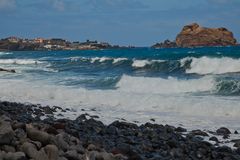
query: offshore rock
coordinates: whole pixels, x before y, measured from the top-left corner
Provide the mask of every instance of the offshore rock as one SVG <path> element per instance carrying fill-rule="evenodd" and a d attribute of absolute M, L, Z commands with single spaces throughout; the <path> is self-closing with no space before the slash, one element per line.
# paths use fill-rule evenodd
<path fill-rule="evenodd" d="M 177 35 L 176 39 L 176 43 L 178 47 L 190 47 L 209 46 L 235 46 L 237 43 L 236 39 L 234 37 L 232 32 L 225 28 L 209 28 L 203 27 L 196 23 L 195 23 L 188 25 L 184 26 L 181 32 Z"/>
<path fill-rule="evenodd" d="M 165 40 L 164 42 L 157 43 L 151 47 L 154 48 L 158 49 L 161 48 L 176 48 L 177 46 L 176 42 L 173 42 L 169 40 Z"/>

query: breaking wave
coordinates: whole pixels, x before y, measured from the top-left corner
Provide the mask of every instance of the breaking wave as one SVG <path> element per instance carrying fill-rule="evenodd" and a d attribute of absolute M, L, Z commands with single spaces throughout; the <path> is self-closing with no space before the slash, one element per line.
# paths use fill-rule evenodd
<path fill-rule="evenodd" d="M 235 59 L 227 57 L 213 58 L 205 56 L 198 58 L 192 57 L 188 57 L 178 60 L 162 60 L 152 59 L 154 60 L 148 59 L 134 59 L 122 58 L 100 57 L 94 57 L 90 58 L 84 57 L 72 57 L 71 60 L 73 62 L 88 62 L 94 64 L 104 63 L 106 64 L 119 65 L 119 63 L 126 66 L 131 67 L 134 69 L 154 71 L 158 71 L 160 72 L 162 71 L 167 72 L 182 71 L 186 73 L 187 74 L 194 74 L 203 75 L 212 74 L 216 74 L 235 73 L 240 72 L 240 59 Z"/>
<path fill-rule="evenodd" d="M 205 57 L 198 58 L 194 58 L 188 57 L 181 60 L 181 66 L 183 66 L 187 63 L 191 64 L 190 65 L 189 68 L 186 69 L 186 73 L 194 73 L 202 75 L 209 74 L 216 74 L 233 73 L 240 72 L 240 59 L 235 59 L 226 57 L 218 58 L 212 58 L 204 56 Z"/>
<path fill-rule="evenodd" d="M 27 59 L 0 59 L 0 64 L 14 64 L 23 65 L 36 64 L 40 64 L 44 62 L 42 62 L 37 60 Z"/>

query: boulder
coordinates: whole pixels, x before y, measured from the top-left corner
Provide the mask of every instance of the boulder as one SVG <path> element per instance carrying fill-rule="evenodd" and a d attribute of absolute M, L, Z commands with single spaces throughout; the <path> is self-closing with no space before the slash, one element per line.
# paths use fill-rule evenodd
<path fill-rule="evenodd" d="M 44 145 L 46 145 L 50 143 L 52 138 L 52 136 L 47 133 L 34 128 L 32 125 L 26 125 L 26 129 L 28 137 L 32 140 L 34 141 L 38 141 L 42 143 Z"/>
<path fill-rule="evenodd" d="M 0 159 L 3 158 L 1 159 L 8 160 L 25 160 L 26 158 L 24 153 L 23 152 L 19 152 L 11 153 L 12 152 L 6 153 L 2 152 L 2 154 L 0 151 Z"/>
<path fill-rule="evenodd" d="M 58 148 L 54 145 L 47 145 L 45 148 L 45 153 L 46 151 L 49 160 L 57 160 L 58 158 Z"/>
<path fill-rule="evenodd" d="M 195 23 L 188 25 L 184 26 L 181 32 L 177 35 L 176 39 L 176 43 L 178 47 L 189 47 L 208 46 L 233 46 L 237 44 L 237 42 L 235 38 L 234 37 L 232 32 L 225 28 L 210 28 L 202 27 L 198 24 L 196 23 Z"/>
<path fill-rule="evenodd" d="M 39 152 L 36 148 L 35 145 L 31 144 L 33 143 L 25 142 L 21 147 L 22 152 L 23 152 L 29 157 L 35 160 L 48 160 L 48 155 L 46 154 L 44 149 L 42 148 Z"/>
<path fill-rule="evenodd" d="M 226 135 L 231 134 L 230 130 L 228 128 L 222 127 L 220 128 L 215 132 L 219 135 Z"/>
<path fill-rule="evenodd" d="M 11 144 L 12 141 L 14 137 L 14 132 L 11 126 L 11 123 L 9 122 L 10 120 L 9 118 L 5 116 L 1 116 L 0 119 L 0 145 L 2 145 L 7 144 L 5 145 Z"/>

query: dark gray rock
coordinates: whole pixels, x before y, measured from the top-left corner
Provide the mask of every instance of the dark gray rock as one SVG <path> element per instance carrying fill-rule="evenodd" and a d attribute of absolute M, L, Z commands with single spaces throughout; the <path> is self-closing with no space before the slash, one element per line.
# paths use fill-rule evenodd
<path fill-rule="evenodd" d="M 24 153 L 23 152 L 19 152 L 11 153 L 13 152 L 5 153 L 1 153 L 0 151 L 0 160 L 2 158 L 4 160 L 27 160 L 27 159 Z"/>
<path fill-rule="evenodd" d="M 195 136 L 209 136 L 206 132 L 199 130 L 194 130 L 189 133 Z"/>
<path fill-rule="evenodd" d="M 4 144 L 8 145 L 11 144 L 12 141 L 14 137 L 14 132 L 11 126 L 11 123 L 9 122 L 10 120 L 9 118 L 5 116 L 1 116 L 0 119 L 0 145 L 4 145 Z"/>
<path fill-rule="evenodd" d="M 51 140 L 52 142 L 53 137 L 47 133 L 34 128 L 32 125 L 27 125 L 26 127 L 27 135 L 30 139 L 34 141 L 38 141 L 42 143 L 44 145 L 50 144 Z"/>
<path fill-rule="evenodd" d="M 46 153 L 48 157 L 48 160 L 57 160 L 58 158 L 58 154 L 59 156 L 58 152 L 58 148 L 54 145 L 46 145 L 48 146 L 44 147 Z"/>
<path fill-rule="evenodd" d="M 212 141 L 219 143 L 217 142 L 219 142 L 218 138 L 213 136 L 214 137 L 210 137 L 209 140 Z"/>
<path fill-rule="evenodd" d="M 226 135 L 231 134 L 230 130 L 228 128 L 222 127 L 220 128 L 215 132 L 219 135 Z"/>

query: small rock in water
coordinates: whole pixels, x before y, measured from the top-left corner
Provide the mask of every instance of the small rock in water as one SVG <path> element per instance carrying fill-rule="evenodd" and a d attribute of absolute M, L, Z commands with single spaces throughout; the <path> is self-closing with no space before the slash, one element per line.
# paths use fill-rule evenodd
<path fill-rule="evenodd" d="M 237 130 L 235 130 L 234 134 L 239 134 Z"/>
<path fill-rule="evenodd" d="M 177 132 L 187 132 L 187 129 L 180 127 L 178 127 L 174 130 Z"/>
<path fill-rule="evenodd" d="M 215 132 L 219 135 L 226 135 L 231 134 L 230 130 L 228 128 L 222 127 L 220 128 Z"/>
<path fill-rule="evenodd" d="M 214 137 L 210 137 L 209 140 L 212 141 L 219 142 L 218 138 L 213 136 Z"/>
<path fill-rule="evenodd" d="M 206 132 L 199 130 L 194 130 L 189 133 L 196 136 L 209 136 Z"/>
<path fill-rule="evenodd" d="M 151 118 L 150 120 L 153 122 L 155 122 L 155 119 Z"/>

